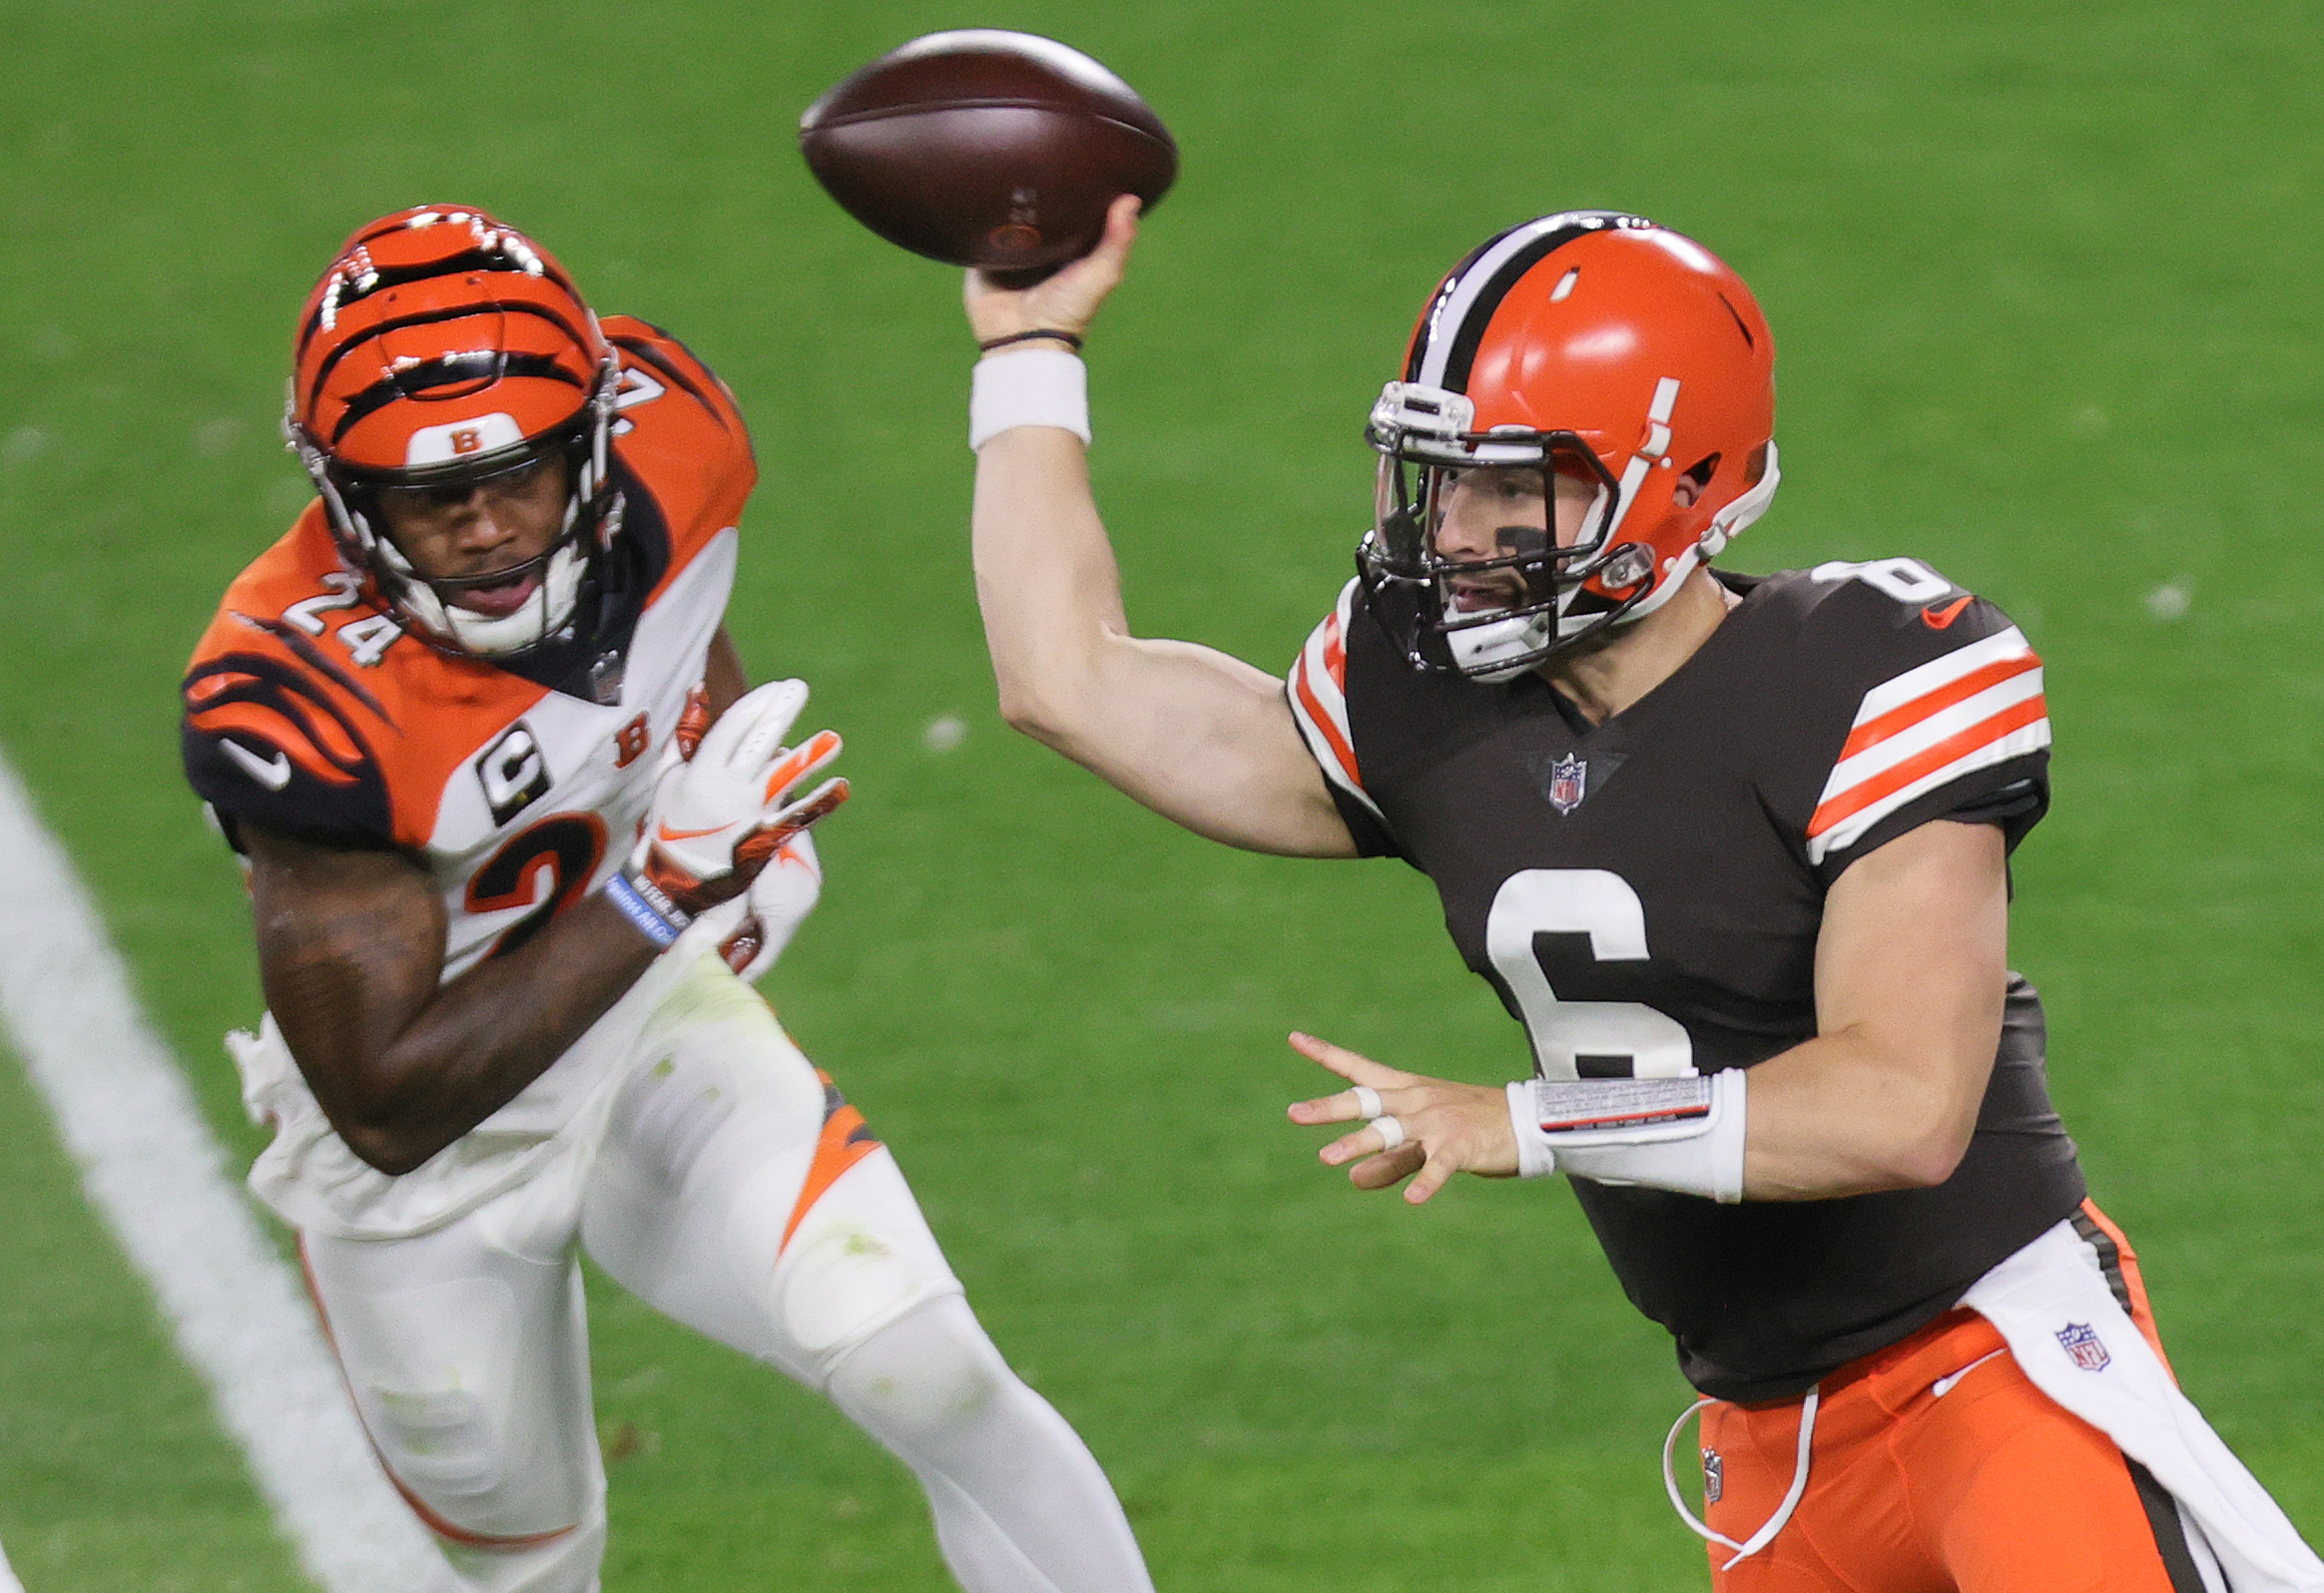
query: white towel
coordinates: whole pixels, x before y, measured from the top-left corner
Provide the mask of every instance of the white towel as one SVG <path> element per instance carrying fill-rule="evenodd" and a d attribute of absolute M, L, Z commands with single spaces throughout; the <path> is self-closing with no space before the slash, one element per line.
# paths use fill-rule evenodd
<path fill-rule="evenodd" d="M 2234 1593 L 2324 1593 L 2324 1566 L 2282 1511 L 2183 1394 L 2112 1294 L 2089 1249 L 2063 1221 L 1985 1275 L 1962 1300 L 1996 1326 L 2031 1380 L 2061 1406 L 2106 1433 L 2126 1455 L 2142 1464 L 2200 1528 Z"/>

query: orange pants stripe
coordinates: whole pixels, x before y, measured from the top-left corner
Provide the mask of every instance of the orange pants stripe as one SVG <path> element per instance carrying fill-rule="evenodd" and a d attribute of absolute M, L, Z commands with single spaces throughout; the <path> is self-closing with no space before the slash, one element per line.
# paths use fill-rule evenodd
<path fill-rule="evenodd" d="M 1964 1308 L 1824 1379 L 1809 1484 L 1795 1513 L 1766 1548 L 1727 1571 L 1734 1550 L 1712 1543 L 1709 1555 L 1719 1593 L 2202 1593 L 2172 1502 L 2108 1437 L 2050 1401 L 2027 1378 L 1990 1323 Z M 1704 1517 L 1717 1532 L 1745 1542 L 1774 1514 L 1793 1482 L 1802 1405 L 1795 1399 L 1752 1406 L 1714 1400 L 1703 1407 L 1701 1426 L 1706 1478 L 1719 1477 Z M 2141 1332 L 2155 1337 L 2133 1254 L 2110 1224 L 2085 1202 L 2083 1236 L 2102 1235 Z"/>

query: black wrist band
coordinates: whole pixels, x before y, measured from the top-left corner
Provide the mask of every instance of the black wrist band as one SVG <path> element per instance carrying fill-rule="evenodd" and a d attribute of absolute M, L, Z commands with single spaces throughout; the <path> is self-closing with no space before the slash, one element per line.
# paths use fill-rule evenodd
<path fill-rule="evenodd" d="M 1053 339 L 1061 342 L 1077 353 L 1083 348 L 1083 338 L 1078 334 L 1056 329 L 1034 329 L 1004 335 L 979 341 L 979 351 L 986 352 L 1008 345 L 1035 339 Z"/>

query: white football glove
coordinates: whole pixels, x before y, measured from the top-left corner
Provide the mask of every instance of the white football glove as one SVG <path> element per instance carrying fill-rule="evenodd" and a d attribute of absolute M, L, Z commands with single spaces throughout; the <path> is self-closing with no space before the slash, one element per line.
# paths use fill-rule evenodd
<path fill-rule="evenodd" d="M 703 909 L 741 894 L 781 847 L 847 798 L 847 781 L 832 779 L 801 796 L 793 795 L 841 753 L 841 738 L 827 730 L 794 751 L 781 745 L 809 698 L 805 683 L 794 680 L 765 685 L 740 699 L 705 734 L 694 756 L 661 772 L 648 817 L 627 867 L 608 890 L 641 930 L 666 947 Z M 646 919 L 659 918 L 663 932 Z"/>
<path fill-rule="evenodd" d="M 755 982 L 771 968 L 819 900 L 822 881 L 821 863 L 811 835 L 803 830 L 784 842 L 752 881 L 743 900 L 747 910 L 739 925 L 720 939 L 719 952 L 733 970 L 747 982 Z"/>

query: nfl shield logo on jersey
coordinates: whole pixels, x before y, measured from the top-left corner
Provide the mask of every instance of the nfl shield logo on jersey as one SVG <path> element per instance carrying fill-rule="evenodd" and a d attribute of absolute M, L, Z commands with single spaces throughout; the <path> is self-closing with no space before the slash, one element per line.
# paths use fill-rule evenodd
<path fill-rule="evenodd" d="M 1551 767 L 1544 789 L 1545 797 L 1561 815 L 1569 813 L 1581 803 L 1585 795 L 1587 764 L 1569 753 L 1559 758 Z"/>
<path fill-rule="evenodd" d="M 2110 1362 L 2110 1355 L 2093 1328 L 2087 1325 L 2070 1323 L 2054 1334 L 2079 1369 L 2094 1372 L 2103 1370 Z"/>
<path fill-rule="evenodd" d="M 1716 1450 L 1706 1447 L 1701 1450 L 1703 1470 L 1703 1498 L 1706 1506 L 1718 1503 L 1723 1493 L 1723 1459 Z"/>

